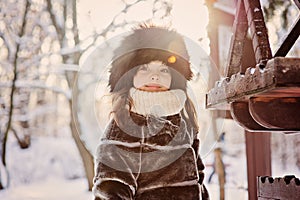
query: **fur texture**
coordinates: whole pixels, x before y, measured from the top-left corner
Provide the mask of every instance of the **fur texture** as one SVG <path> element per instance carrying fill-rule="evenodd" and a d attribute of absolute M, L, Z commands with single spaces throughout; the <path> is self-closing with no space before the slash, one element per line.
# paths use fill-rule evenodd
<path fill-rule="evenodd" d="M 130 73 L 135 74 L 135 67 L 140 65 L 149 63 L 152 61 L 161 61 L 168 66 L 175 70 L 180 74 L 187 80 L 191 80 L 192 76 L 192 72 L 190 66 L 188 53 L 182 36 L 174 31 L 163 28 L 155 27 L 142 27 L 142 28 L 134 30 L 133 33 L 126 37 L 124 39 L 121 44 L 114 52 L 114 58 L 110 72 L 109 84 L 112 92 L 118 91 L 117 84 L 125 73 Z"/>
<path fill-rule="evenodd" d="M 125 132 L 113 121 L 108 128 L 104 139 L 103 137 L 98 148 L 96 163 L 96 172 L 94 188 L 94 194 L 99 197 L 104 196 L 108 199 L 127 199 L 146 200 L 166 199 L 186 200 L 209 199 L 207 198 L 201 198 L 203 192 L 202 187 L 202 177 L 198 175 L 204 168 L 200 158 L 201 166 L 197 162 L 196 152 L 193 148 L 193 133 L 188 132 L 179 114 L 167 117 L 165 121 L 160 122 L 162 126 L 158 126 L 156 122 L 154 123 L 155 127 L 151 127 L 151 121 L 156 119 L 149 117 L 148 118 L 131 112 L 131 117 L 134 122 L 140 126 L 144 125 L 143 135 L 147 137 L 133 137 L 136 127 L 130 128 L 130 123 L 126 123 L 128 130 Z M 151 135 L 152 129 L 155 129 L 156 135 Z M 119 167 L 119 171 L 110 167 Z M 123 190 L 115 190 L 120 187 Z"/>

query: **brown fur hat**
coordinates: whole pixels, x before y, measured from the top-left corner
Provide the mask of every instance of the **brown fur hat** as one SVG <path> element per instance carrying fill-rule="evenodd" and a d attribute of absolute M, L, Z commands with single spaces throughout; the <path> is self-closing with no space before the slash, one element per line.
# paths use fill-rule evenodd
<path fill-rule="evenodd" d="M 165 64 L 173 69 L 187 80 L 191 80 L 192 76 L 192 72 L 190 66 L 188 53 L 182 36 L 175 31 L 164 28 L 151 26 L 141 26 L 136 29 L 129 35 L 125 37 L 118 48 L 114 52 L 114 58 L 110 72 L 109 83 L 111 92 L 119 90 L 121 88 L 116 87 L 118 83 L 124 74 L 130 72 L 135 73 L 134 67 L 135 68 L 140 65 L 149 63 L 152 61 L 161 61 Z M 124 87 L 124 83 L 122 83 L 120 87 Z"/>

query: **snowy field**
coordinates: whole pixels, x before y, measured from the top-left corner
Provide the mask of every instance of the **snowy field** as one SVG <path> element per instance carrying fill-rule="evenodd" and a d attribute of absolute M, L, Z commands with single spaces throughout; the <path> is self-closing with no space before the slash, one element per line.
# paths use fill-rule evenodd
<path fill-rule="evenodd" d="M 15 187 L 12 187 L 4 191 L 0 191 L 0 199 L 3 200 L 50 200 L 87 200 L 92 199 L 91 192 L 87 192 L 87 187 L 85 179 L 80 178 L 80 179 L 71 180 L 67 180 L 60 177 L 49 177 L 45 180 L 38 181 L 28 184 L 26 184 Z"/>
<path fill-rule="evenodd" d="M 87 182 L 84 177 L 83 167 L 77 150 L 72 138 L 68 137 L 34 137 L 30 148 L 21 150 L 14 138 L 10 138 L 8 143 L 7 162 L 10 178 L 10 184 L 8 189 L 0 191 L 0 200 L 67 200 L 71 199 L 76 200 L 88 200 L 92 199 L 92 194 L 87 189 Z M 224 159 L 226 167 L 226 192 L 225 190 L 226 199 L 235 199 L 244 200 L 248 199 L 247 194 L 246 160 L 244 152 L 244 143 L 241 144 L 231 145 L 226 152 Z M 217 200 L 219 196 L 218 194 L 217 175 L 213 176 L 212 181 L 209 185 L 207 180 L 212 170 L 211 166 L 213 158 L 211 152 L 204 160 L 207 166 L 206 169 L 206 185 L 209 191 L 212 200 Z M 277 174 L 282 175 L 278 167 L 274 170 Z M 3 179 L 3 170 L 2 168 L 1 174 Z"/>

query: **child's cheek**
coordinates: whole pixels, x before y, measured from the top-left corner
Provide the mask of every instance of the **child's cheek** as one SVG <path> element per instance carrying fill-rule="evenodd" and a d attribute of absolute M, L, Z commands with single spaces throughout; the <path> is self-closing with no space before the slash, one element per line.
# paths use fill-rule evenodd
<path fill-rule="evenodd" d="M 133 80 L 133 83 L 134 87 L 138 89 L 145 85 L 145 82 L 141 76 L 135 76 Z"/>
<path fill-rule="evenodd" d="M 163 86 L 168 89 L 170 89 L 171 83 L 171 78 L 169 77 L 164 78 L 166 79 L 162 79 L 161 84 Z"/>

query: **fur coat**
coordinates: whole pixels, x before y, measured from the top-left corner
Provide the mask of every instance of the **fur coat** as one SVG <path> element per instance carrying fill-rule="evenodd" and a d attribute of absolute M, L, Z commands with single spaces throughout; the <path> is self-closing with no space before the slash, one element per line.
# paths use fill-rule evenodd
<path fill-rule="evenodd" d="M 176 114 L 171 116 L 157 118 L 152 116 L 145 117 L 136 113 L 130 112 L 130 117 L 122 119 L 123 123 L 118 123 L 113 119 L 108 126 L 104 137 L 102 138 L 97 150 L 97 156 L 95 160 L 95 172 L 93 192 L 97 199 L 119 199 L 152 200 L 163 199 L 186 200 L 209 199 L 207 192 L 203 184 L 202 185 L 204 176 L 203 172 L 204 166 L 198 152 L 199 142 L 195 134 L 186 125 L 180 114 Z"/>

